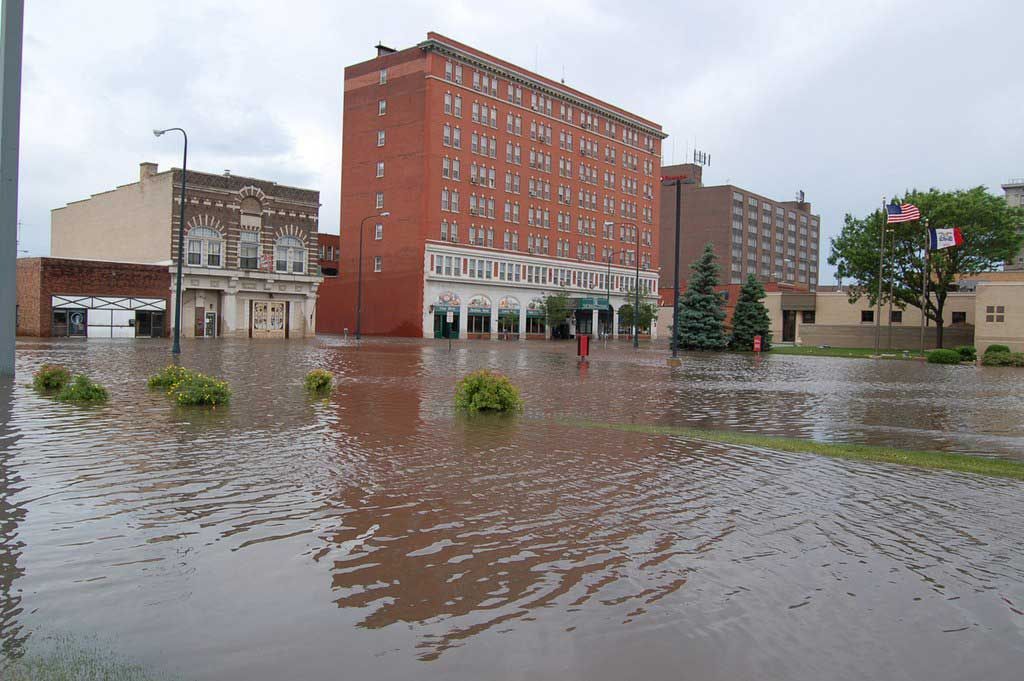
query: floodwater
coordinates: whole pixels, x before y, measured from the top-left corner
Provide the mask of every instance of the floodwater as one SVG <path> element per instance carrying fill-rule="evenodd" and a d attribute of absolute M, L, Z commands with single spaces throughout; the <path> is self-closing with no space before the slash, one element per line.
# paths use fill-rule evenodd
<path fill-rule="evenodd" d="M 231 406 L 214 411 L 175 408 L 144 380 L 169 360 L 166 341 L 25 341 L 18 344 L 19 379 L 0 406 L 0 617 L 3 650 L 13 656 L 46 631 L 101 637 L 122 654 L 154 671 L 196 679 L 661 680 L 1021 679 L 1024 649 L 1024 484 L 1014 481 L 816 457 L 587 426 L 587 422 L 692 425 L 1024 458 L 1024 384 L 1013 370 L 781 356 L 687 355 L 681 368 L 665 367 L 663 351 L 597 344 L 589 367 L 579 369 L 569 343 L 457 343 L 450 353 L 445 342 L 320 339 L 306 342 L 185 341 L 184 364 L 229 379 L 235 392 Z M 452 410 L 453 384 L 464 373 L 484 365 L 509 373 L 522 388 L 527 410 L 514 418 L 462 418 Z M 92 409 L 59 404 L 23 385 L 42 362 L 61 362 L 108 385 L 110 404 Z M 303 395 L 301 376 L 318 365 L 335 371 L 340 387 L 326 402 Z"/>

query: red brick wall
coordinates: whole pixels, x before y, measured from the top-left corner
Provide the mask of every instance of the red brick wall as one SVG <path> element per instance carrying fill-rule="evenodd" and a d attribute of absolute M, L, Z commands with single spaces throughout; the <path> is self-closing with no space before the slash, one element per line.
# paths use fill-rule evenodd
<path fill-rule="evenodd" d="M 49 336 L 51 323 L 51 296 L 60 294 L 162 298 L 169 303 L 165 318 L 165 334 L 172 323 L 169 305 L 171 277 L 166 266 L 50 258 L 18 259 L 17 274 L 19 317 L 18 335 L 31 336 Z"/>

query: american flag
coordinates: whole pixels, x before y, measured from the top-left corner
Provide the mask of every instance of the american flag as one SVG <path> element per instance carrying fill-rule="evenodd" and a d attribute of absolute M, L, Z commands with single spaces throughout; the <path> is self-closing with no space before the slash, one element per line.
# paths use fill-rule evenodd
<path fill-rule="evenodd" d="M 899 223 L 912 221 L 920 219 L 920 211 L 916 206 L 906 203 L 899 205 L 892 203 L 887 206 L 887 224 Z"/>

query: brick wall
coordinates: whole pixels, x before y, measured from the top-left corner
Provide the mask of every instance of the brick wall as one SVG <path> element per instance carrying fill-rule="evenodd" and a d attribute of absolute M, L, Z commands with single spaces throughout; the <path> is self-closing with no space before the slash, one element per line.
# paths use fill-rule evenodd
<path fill-rule="evenodd" d="M 51 296 L 57 294 L 147 297 L 168 300 L 168 310 L 165 316 L 165 334 L 171 323 L 171 312 L 169 307 L 171 278 L 166 266 L 50 258 L 22 258 L 17 262 L 17 298 L 19 309 L 19 322 L 17 330 L 18 336 L 50 336 L 51 316 Z"/>

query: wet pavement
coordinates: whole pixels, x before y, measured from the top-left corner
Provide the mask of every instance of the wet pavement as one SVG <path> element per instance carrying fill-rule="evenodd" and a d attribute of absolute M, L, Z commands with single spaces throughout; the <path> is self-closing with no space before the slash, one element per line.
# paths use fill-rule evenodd
<path fill-rule="evenodd" d="M 213 411 L 175 408 L 144 379 L 168 362 L 165 341 L 18 341 L 19 382 L 0 406 L 0 634 L 8 655 L 44 631 L 99 635 L 146 668 L 198 679 L 918 679 L 1019 679 L 1024 650 L 1024 483 L 579 426 L 581 421 L 697 426 L 1024 458 L 1024 384 L 1014 370 L 784 356 L 686 355 L 681 368 L 666 368 L 664 351 L 596 343 L 591 364 L 581 371 L 570 343 L 458 343 L 368 340 L 360 345 L 331 338 L 305 342 L 185 341 L 185 365 L 229 379 L 235 393 L 230 407 Z M 508 373 L 522 388 L 527 410 L 515 418 L 459 416 L 451 405 L 456 378 L 484 365 Z M 91 374 L 112 390 L 109 405 L 88 409 L 56 403 L 23 385 L 42 362 L 58 362 Z M 339 387 L 329 401 L 309 399 L 300 387 L 303 373 L 317 366 L 335 371 Z"/>

